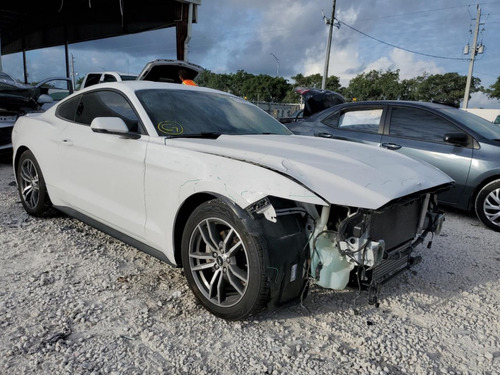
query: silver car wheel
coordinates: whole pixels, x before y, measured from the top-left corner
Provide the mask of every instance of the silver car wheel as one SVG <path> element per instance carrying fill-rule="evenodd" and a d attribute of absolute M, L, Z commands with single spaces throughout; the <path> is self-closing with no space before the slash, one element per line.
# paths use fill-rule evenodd
<path fill-rule="evenodd" d="M 491 223 L 500 227 L 500 188 L 497 188 L 489 193 L 485 199 L 483 204 L 483 208 L 485 216 Z"/>
<path fill-rule="evenodd" d="M 22 164 L 20 170 L 20 190 L 23 200 L 28 207 L 34 210 L 38 204 L 39 200 L 39 195 L 40 191 L 39 184 L 39 178 L 38 173 L 36 167 L 33 162 L 29 159 L 25 159 Z"/>
<path fill-rule="evenodd" d="M 217 306 L 226 308 L 236 305 L 245 295 L 249 282 L 249 266 L 247 250 L 238 232 L 228 223 L 218 218 L 207 218 L 198 224 L 192 233 L 189 245 L 189 268 L 198 288 L 206 299 Z"/>

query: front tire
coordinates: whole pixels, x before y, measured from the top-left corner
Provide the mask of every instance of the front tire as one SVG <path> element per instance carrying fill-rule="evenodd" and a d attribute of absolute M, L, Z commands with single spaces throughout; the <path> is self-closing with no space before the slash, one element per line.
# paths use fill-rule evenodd
<path fill-rule="evenodd" d="M 41 169 L 36 159 L 30 150 L 27 150 L 22 153 L 17 166 L 17 181 L 18 189 L 22 204 L 24 208 L 30 215 L 38 217 L 46 217 L 54 212 L 47 190 L 44 178 L 42 174 Z"/>
<path fill-rule="evenodd" d="M 488 227 L 496 231 L 500 232 L 500 180 L 495 180 L 484 186 L 476 197 L 475 206 L 476 213 L 481 222 Z"/>
<path fill-rule="evenodd" d="M 263 266 L 263 251 L 259 237 L 248 233 L 256 231 L 250 230 L 228 205 L 220 200 L 213 200 L 204 203 L 195 209 L 188 220 L 185 227 L 182 240 L 182 261 L 188 283 L 194 294 L 204 307 L 215 315 L 228 320 L 236 320 L 245 318 L 262 310 L 265 306 L 269 298 L 269 293 Z"/>

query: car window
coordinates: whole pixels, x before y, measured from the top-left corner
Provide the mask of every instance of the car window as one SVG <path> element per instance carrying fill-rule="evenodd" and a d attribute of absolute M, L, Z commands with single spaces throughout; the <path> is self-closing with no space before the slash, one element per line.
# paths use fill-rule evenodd
<path fill-rule="evenodd" d="M 115 82 L 117 81 L 116 77 L 112 76 L 114 75 L 109 74 L 105 74 L 103 80 L 103 82 Z"/>
<path fill-rule="evenodd" d="M 158 89 L 136 91 L 136 93 L 160 136 L 182 136 L 197 135 L 205 133 L 226 134 L 292 134 L 286 127 L 257 107 L 245 100 L 231 95 L 188 90 Z"/>
<path fill-rule="evenodd" d="M 99 83 L 101 76 L 100 72 L 99 74 L 88 74 L 85 81 L 84 86 L 84 87 L 88 87 Z"/>
<path fill-rule="evenodd" d="M 93 119 L 97 117 L 118 117 L 122 118 L 131 132 L 140 132 L 139 121 L 138 117 L 129 102 L 120 94 L 114 91 L 106 90 L 102 90 L 100 91 L 94 91 L 83 94 L 77 107 L 75 121 L 82 124 L 90 125 Z"/>
<path fill-rule="evenodd" d="M 128 75 L 120 74 L 121 80 L 123 81 L 127 81 L 136 80 L 137 76 L 133 75 Z"/>
<path fill-rule="evenodd" d="M 473 131 L 483 137 L 490 140 L 496 140 L 500 139 L 500 127 L 496 126 L 487 120 L 471 113 L 461 110 L 454 108 L 448 108 L 439 109 L 441 113 L 442 112 L 459 122 L 466 125 L 468 129 Z"/>
<path fill-rule="evenodd" d="M 56 115 L 70 121 L 74 122 L 75 120 L 76 111 L 81 98 L 81 95 L 79 95 L 67 100 L 59 105 L 56 112 Z"/>
<path fill-rule="evenodd" d="M 444 143 L 443 138 L 446 133 L 460 132 L 460 130 L 448 121 L 428 111 L 416 108 L 400 107 L 392 107 L 391 113 L 391 117 L 389 133 L 391 136 L 395 136 L 418 139 L 423 141 Z"/>
<path fill-rule="evenodd" d="M 331 127 L 347 130 L 351 130 L 372 133 L 378 133 L 379 126 L 384 109 L 378 108 L 376 109 L 367 109 L 343 110 L 335 113 L 324 120 L 323 123 Z"/>

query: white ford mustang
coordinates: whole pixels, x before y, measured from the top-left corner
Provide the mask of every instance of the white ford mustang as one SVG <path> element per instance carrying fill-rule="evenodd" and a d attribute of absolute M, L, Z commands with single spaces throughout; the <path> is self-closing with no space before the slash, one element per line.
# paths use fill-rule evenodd
<path fill-rule="evenodd" d="M 343 289 L 351 282 L 377 292 L 379 285 L 414 262 L 411 252 L 428 233 L 440 231 L 443 216 L 436 206 L 435 193 L 450 186 L 453 180 L 435 168 L 392 152 L 361 144 L 293 135 L 277 121 L 243 99 L 209 89 L 154 82 L 120 82 L 93 86 L 72 95 L 44 113 L 22 116 L 13 130 L 14 167 L 23 206 L 30 215 L 47 216 L 56 209 L 75 217 L 170 264 L 183 267 L 192 292 L 209 311 L 226 319 L 241 319 L 262 310 L 300 299 L 311 282 L 331 289 Z"/>

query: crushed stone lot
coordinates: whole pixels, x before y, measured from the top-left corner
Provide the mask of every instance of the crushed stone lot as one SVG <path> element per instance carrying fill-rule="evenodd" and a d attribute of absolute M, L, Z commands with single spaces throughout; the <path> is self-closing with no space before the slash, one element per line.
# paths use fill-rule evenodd
<path fill-rule="evenodd" d="M 45 219 L 31 218 L 24 210 L 18 197 L 11 165 L 4 161 L 0 167 L 0 374 L 355 374 L 500 374 L 500 234 L 483 227 L 475 217 L 448 211 L 443 232 L 434 238 L 432 248 L 418 247 L 417 254 L 422 256 L 422 262 L 382 287 L 379 309 L 368 304 L 366 292 L 359 295 L 357 290 L 334 291 L 313 287 L 304 303 L 261 314 L 245 321 L 229 322 L 216 318 L 199 305 L 191 293 L 180 269 L 175 269 L 76 220 L 62 215 Z"/>

